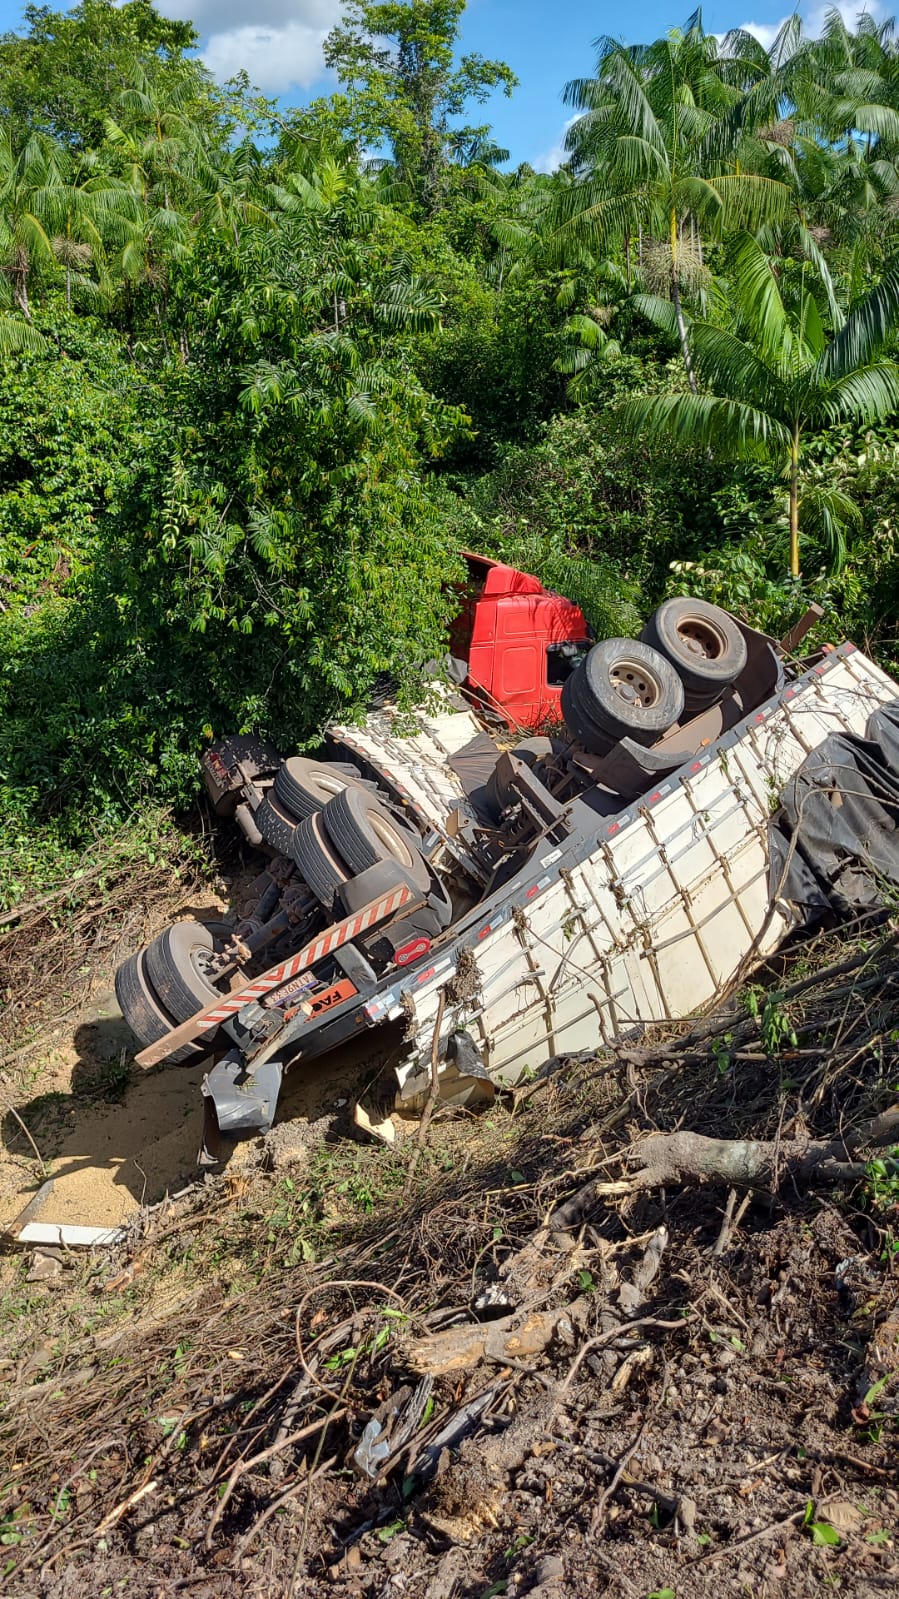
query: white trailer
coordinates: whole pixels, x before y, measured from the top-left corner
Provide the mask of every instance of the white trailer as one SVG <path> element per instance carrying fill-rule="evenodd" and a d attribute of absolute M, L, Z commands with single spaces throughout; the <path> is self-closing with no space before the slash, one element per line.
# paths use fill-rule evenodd
<path fill-rule="evenodd" d="M 597 755 L 572 739 L 535 766 L 494 746 L 470 706 L 446 689 L 410 718 L 381 707 L 361 725 L 329 729 L 329 764 L 315 767 L 324 789 L 301 824 L 284 809 L 291 763 L 240 748 L 214 760 L 212 795 L 245 810 L 245 832 L 267 815 L 280 851 L 269 867 L 258 916 L 237 924 L 217 945 L 207 932 L 203 969 L 159 998 L 177 938 L 131 958 L 128 995 L 146 1048 L 136 1058 L 144 1063 L 220 1051 L 206 1081 L 207 1133 L 263 1131 L 272 1123 L 283 1071 L 388 1022 L 402 1024 L 404 1043 L 396 1072 L 399 1100 L 411 1106 L 430 1090 L 434 1060 L 445 1098 L 465 1100 L 537 1070 L 553 1057 L 598 1049 L 644 1024 L 692 1016 L 745 977 L 797 924 L 782 883 L 771 879 L 770 823 L 782 790 L 830 733 L 863 735 L 874 711 L 899 699 L 899 685 L 851 643 L 827 650 L 789 677 L 770 642 L 744 628 L 749 661 L 735 686 L 646 749 L 620 740 Z M 394 841 L 393 878 L 342 859 L 343 834 L 323 827 L 342 783 L 376 789 L 380 798 L 357 799 Z M 504 773 L 500 819 L 487 817 L 469 766 L 474 757 Z M 281 959 L 263 969 L 259 953 L 276 933 L 288 943 Z M 396 868 L 409 847 L 416 863 L 412 876 Z M 302 862 L 314 859 L 318 875 L 302 877 Z M 292 827 L 304 846 L 291 849 Z M 336 884 L 333 909 L 322 911 Z"/>

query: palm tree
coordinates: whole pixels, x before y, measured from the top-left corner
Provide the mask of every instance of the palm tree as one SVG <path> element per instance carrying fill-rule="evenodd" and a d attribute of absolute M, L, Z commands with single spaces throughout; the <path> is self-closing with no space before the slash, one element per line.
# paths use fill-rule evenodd
<path fill-rule="evenodd" d="M 73 280 L 94 292 L 107 288 L 106 242 L 118 244 L 133 233 L 140 219 L 140 199 L 128 183 L 96 170 L 97 158 L 90 152 L 73 160 L 66 151 L 60 151 L 56 160 L 48 164 L 44 182 L 33 191 L 32 207 L 49 237 L 54 255 L 65 271 L 66 305 L 71 309 Z M 97 282 L 85 276 L 85 269 L 93 267 Z"/>
<path fill-rule="evenodd" d="M 160 257 L 185 255 L 189 246 L 191 217 L 206 206 L 208 197 L 197 182 L 198 171 L 208 171 L 209 155 L 187 83 L 163 96 L 153 86 L 139 68 L 135 68 L 132 85 L 118 97 L 118 116 L 106 118 L 105 133 L 108 152 L 117 160 L 123 180 L 141 200 L 140 222 L 126 236 L 119 266 L 127 277 L 151 276 L 160 270 Z"/>
<path fill-rule="evenodd" d="M 0 131 L 0 270 L 12 292 L 12 296 L 27 323 L 32 321 L 29 293 L 29 281 L 33 272 L 42 269 L 54 276 L 58 266 L 51 241 L 34 201 L 62 153 L 59 146 L 38 135 L 32 135 L 20 151 L 15 150 L 8 128 Z"/>
<path fill-rule="evenodd" d="M 737 43 L 729 54 L 722 54 L 714 37 L 704 33 L 698 13 L 685 28 L 647 46 L 625 47 L 609 39 L 598 41 L 599 54 L 594 78 L 570 81 L 564 99 L 581 113 L 567 135 L 576 181 L 560 188 L 552 230 L 560 252 L 587 242 L 601 255 L 619 238 L 628 257 L 632 237 L 651 240 L 654 254 L 663 267 L 691 390 L 697 388 L 681 294 L 703 273 L 702 236 L 715 236 L 732 224 L 753 227 L 785 213 L 791 199 L 787 186 L 762 172 L 742 170 L 723 148 L 709 157 L 715 127 L 733 115 L 746 91 L 747 68 Z M 736 122 L 732 143 L 746 143 L 747 131 Z"/>
<path fill-rule="evenodd" d="M 847 419 L 864 426 L 899 409 L 899 366 L 878 355 L 899 319 L 899 257 L 888 266 L 878 286 L 854 307 L 835 336 L 828 340 L 815 292 L 820 290 L 816 273 L 807 261 L 781 276 L 755 237 L 745 233 L 738 237 L 731 255 L 735 332 L 699 320 L 692 325 L 691 338 L 696 372 L 707 392 L 658 395 L 628 401 L 618 413 L 625 426 L 634 435 L 650 429 L 681 444 L 708 449 L 730 459 L 758 459 L 781 465 L 788 484 L 791 575 L 799 576 L 799 528 L 822 532 L 838 565 L 843 549 L 843 528 L 860 514 L 850 499 L 835 487 L 803 485 L 803 435 Z"/>

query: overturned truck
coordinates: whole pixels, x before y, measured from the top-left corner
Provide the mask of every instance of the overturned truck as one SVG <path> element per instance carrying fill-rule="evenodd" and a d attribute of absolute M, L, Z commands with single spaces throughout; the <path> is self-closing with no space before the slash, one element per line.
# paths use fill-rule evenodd
<path fill-rule="evenodd" d="M 204 782 L 217 816 L 235 821 L 261 857 L 250 906 L 218 922 L 178 921 L 127 960 L 115 976 L 120 1009 L 143 1045 L 139 1063 L 215 1061 L 204 1081 L 207 1156 L 219 1137 L 267 1130 L 274 1119 L 283 1072 L 388 1021 L 401 1022 L 403 1042 L 396 1067 L 398 1099 L 412 1108 L 436 1088 L 447 1100 L 470 1104 L 557 1057 L 609 1044 L 644 1023 L 687 1016 L 705 1005 L 773 949 L 809 910 L 797 847 L 772 820 L 785 789 L 829 738 L 861 736 L 899 693 L 889 676 L 850 643 L 796 661 L 801 628 L 779 645 L 716 607 L 683 597 L 662 604 L 637 639 L 592 640 L 579 608 L 510 568 L 469 555 L 471 582 L 461 605 L 449 670 L 432 681 L 417 713 L 399 718 L 389 701 L 372 710 L 362 726 L 329 726 L 320 759 L 287 757 L 258 737 L 227 737 L 204 755 Z"/>

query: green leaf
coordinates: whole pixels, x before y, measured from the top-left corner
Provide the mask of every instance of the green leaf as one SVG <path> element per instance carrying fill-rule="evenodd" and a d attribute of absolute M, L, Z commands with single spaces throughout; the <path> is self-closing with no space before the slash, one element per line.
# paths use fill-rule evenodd
<path fill-rule="evenodd" d="M 808 1524 L 812 1535 L 813 1544 L 821 1546 L 837 1546 L 842 1542 L 839 1532 L 827 1522 L 812 1522 Z"/>
<path fill-rule="evenodd" d="M 389 1543 L 397 1534 L 405 1529 L 405 1523 L 401 1518 L 391 1523 L 378 1529 L 377 1534 L 378 1540 L 383 1544 Z"/>
<path fill-rule="evenodd" d="M 828 376 L 841 377 L 864 365 L 882 348 L 899 321 L 899 257 L 888 264 L 878 284 L 850 313 L 844 325 L 833 340 L 822 361 L 823 372 Z"/>

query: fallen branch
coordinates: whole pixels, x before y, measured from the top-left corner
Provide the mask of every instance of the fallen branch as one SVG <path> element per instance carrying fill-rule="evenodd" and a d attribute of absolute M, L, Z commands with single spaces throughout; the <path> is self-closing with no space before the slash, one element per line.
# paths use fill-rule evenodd
<path fill-rule="evenodd" d="M 636 1187 L 660 1187 L 676 1182 L 699 1181 L 727 1183 L 737 1188 L 779 1188 L 785 1180 L 836 1182 L 856 1178 L 864 1173 L 865 1163 L 845 1159 L 867 1145 L 890 1141 L 895 1135 L 895 1118 L 887 1115 L 838 1141 L 722 1140 L 687 1131 L 649 1136 L 630 1146 L 623 1156 L 628 1167 L 638 1166 L 632 1180 Z M 602 1192 L 603 1184 L 596 1184 L 597 1197 Z"/>
<path fill-rule="evenodd" d="M 467 1323 L 407 1342 L 402 1347 L 404 1363 L 416 1374 L 437 1376 L 474 1367 L 485 1359 L 502 1364 L 531 1359 L 545 1352 L 555 1336 L 560 1322 L 566 1319 L 573 1325 L 589 1314 L 589 1301 L 581 1296 L 569 1306 L 542 1312 L 533 1312 L 524 1318 L 518 1313 L 488 1323 Z"/>
<path fill-rule="evenodd" d="M 719 1140 L 689 1131 L 650 1135 L 631 1144 L 619 1157 L 628 1168 L 637 1168 L 627 1179 L 592 1179 L 550 1214 L 546 1224 L 549 1232 L 564 1232 L 585 1219 L 599 1200 L 624 1196 L 636 1190 L 686 1182 L 725 1183 L 737 1189 L 765 1188 L 774 1191 L 786 1180 L 830 1183 L 855 1180 L 864 1175 L 867 1161 L 849 1158 L 869 1149 L 881 1148 L 899 1140 L 899 1107 L 892 1107 L 836 1140 Z"/>

